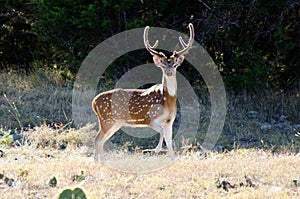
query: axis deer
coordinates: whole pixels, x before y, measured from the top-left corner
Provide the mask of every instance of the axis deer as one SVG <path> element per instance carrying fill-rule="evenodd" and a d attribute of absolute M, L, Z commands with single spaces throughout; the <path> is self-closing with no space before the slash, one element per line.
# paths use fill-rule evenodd
<path fill-rule="evenodd" d="M 168 58 L 164 53 L 155 50 L 158 44 L 158 39 L 152 47 L 149 43 L 148 36 L 149 26 L 145 27 L 143 36 L 144 40 L 144 45 L 153 57 L 153 60 L 156 66 L 162 69 L 163 75 L 161 84 L 157 84 L 147 89 L 115 89 L 101 93 L 95 97 L 92 103 L 92 107 L 98 118 L 100 130 L 95 139 L 95 159 L 97 162 L 100 154 L 100 160 L 103 160 L 103 147 L 105 142 L 118 130 L 123 126 L 140 127 L 149 127 L 160 133 L 160 140 L 154 152 L 159 152 L 162 148 L 163 138 L 165 140 L 172 162 L 175 158 L 172 143 L 172 126 L 175 119 L 177 110 L 176 103 L 177 88 L 176 73 L 177 67 L 181 65 L 184 60 L 184 55 L 191 48 L 194 38 L 194 29 L 192 23 L 189 24 L 190 36 L 188 43 L 185 43 L 181 37 L 179 37 L 180 44 L 182 45 L 183 49 L 179 51 L 174 51 L 172 55 Z"/>

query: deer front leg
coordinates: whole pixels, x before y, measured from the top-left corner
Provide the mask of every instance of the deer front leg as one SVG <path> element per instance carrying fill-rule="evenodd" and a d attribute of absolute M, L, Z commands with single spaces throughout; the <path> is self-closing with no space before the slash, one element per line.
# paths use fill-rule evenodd
<path fill-rule="evenodd" d="M 172 125 L 168 125 L 170 126 L 167 126 L 165 132 L 164 137 L 165 135 L 165 140 L 168 150 L 170 156 L 172 161 L 176 160 L 175 159 L 174 150 L 173 152 L 172 137 Z"/>
<path fill-rule="evenodd" d="M 154 121 L 151 126 L 151 128 L 159 133 L 160 135 L 159 143 L 158 144 L 154 150 L 155 153 L 157 153 L 161 151 L 162 149 L 162 145 L 164 137 L 164 130 L 158 123 Z"/>
<path fill-rule="evenodd" d="M 160 137 L 159 142 L 156 148 L 154 149 L 155 153 L 159 153 L 162 149 L 162 145 L 164 136 L 164 132 L 162 128 L 161 131 L 158 133 L 160 133 Z"/>

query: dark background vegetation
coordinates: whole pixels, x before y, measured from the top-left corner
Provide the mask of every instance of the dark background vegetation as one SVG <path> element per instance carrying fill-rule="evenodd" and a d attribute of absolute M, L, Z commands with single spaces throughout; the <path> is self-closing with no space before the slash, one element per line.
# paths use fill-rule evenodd
<path fill-rule="evenodd" d="M 300 30 L 299 21 L 299 1 L 283 0 L 236 1 L 232 0 L 227 1 L 219 0 L 212 1 L 192 0 L 159 1 L 141 0 L 125 0 L 121 1 L 111 0 L 96 1 L 86 0 L 66 0 L 62 1 L 50 0 L 45 1 L 39 0 L 1 0 L 0 21 L 1 28 L 0 47 L 0 68 L 29 72 L 37 67 L 49 67 L 56 70 L 62 70 L 67 79 L 77 71 L 81 63 L 89 51 L 102 41 L 115 34 L 133 28 L 143 27 L 147 25 L 163 27 L 185 32 L 188 23 L 193 23 L 195 27 L 196 40 L 203 45 L 217 63 L 228 86 L 238 89 L 272 86 L 288 89 L 298 81 L 300 72 L 299 61 Z"/>
<path fill-rule="evenodd" d="M 226 1 L 222 0 L 207 1 L 199 0 L 165 0 L 161 1 L 139 0 L 66 0 L 62 1 L 52 0 L 0 0 L 0 70 L 6 74 L 24 74 L 23 79 L 19 84 L 13 81 L 18 88 L 19 98 L 9 104 L 9 100 L 2 98 L 0 101 L 7 104 L 0 112 L 0 116 L 6 119 L 7 128 L 23 125 L 37 125 L 44 121 L 68 123 L 70 118 L 70 97 L 66 93 L 65 87 L 72 87 L 72 83 L 81 63 L 87 54 L 101 42 L 117 33 L 134 28 L 149 26 L 157 26 L 176 30 L 187 33 L 187 23 L 193 23 L 195 28 L 195 38 L 208 52 L 218 66 L 227 88 L 229 102 L 227 122 L 224 129 L 229 135 L 224 142 L 232 144 L 245 142 L 248 147 L 252 143 L 266 145 L 262 140 L 270 139 L 269 134 L 280 134 L 269 143 L 292 145 L 294 141 L 289 133 L 295 134 L 293 124 L 299 123 L 300 117 L 299 105 L 300 61 L 299 41 L 300 29 L 299 21 L 300 5 L 300 0 L 230 0 Z M 36 92 L 29 97 L 22 94 L 25 86 L 26 79 L 31 78 L 30 74 L 42 70 L 49 71 L 44 74 L 38 74 L 39 80 L 44 81 L 44 76 L 56 74 L 56 78 L 68 83 L 59 86 L 63 89 L 58 92 L 54 81 L 52 89 L 46 88 L 43 94 Z M 110 69 L 104 81 L 109 88 L 111 82 L 135 64 L 139 64 L 140 60 L 151 59 L 147 52 L 136 51 L 123 56 L 114 63 L 118 65 L 118 69 Z M 196 90 L 202 85 L 189 67 L 180 68 L 185 75 L 190 76 L 190 82 Z M 38 105 L 32 104 L 42 97 L 49 101 L 40 110 Z M 12 109 L 11 119 L 20 121 L 16 126 L 7 122 L 8 109 Z M 68 101 L 68 106 L 59 105 L 59 101 L 49 93 L 58 93 L 59 99 Z M 11 93 L 4 88 L 0 88 L 0 94 Z M 6 76 L 0 81 L 8 81 Z"/>

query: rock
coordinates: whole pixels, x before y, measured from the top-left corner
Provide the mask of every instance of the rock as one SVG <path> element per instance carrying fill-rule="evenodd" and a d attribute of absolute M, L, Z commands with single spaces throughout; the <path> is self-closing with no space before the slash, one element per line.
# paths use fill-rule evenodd
<path fill-rule="evenodd" d="M 300 131 L 300 124 L 296 124 L 295 123 L 294 128 Z"/>
<path fill-rule="evenodd" d="M 4 181 L 7 185 L 11 187 L 16 185 L 15 184 L 15 183 L 14 179 L 5 177 L 4 180 Z"/>
<path fill-rule="evenodd" d="M 270 123 L 273 125 L 276 124 L 276 120 L 272 119 L 271 119 Z"/>
<path fill-rule="evenodd" d="M 247 115 L 251 118 L 253 119 L 257 118 L 257 117 L 259 113 L 256 111 L 248 111 Z"/>
<path fill-rule="evenodd" d="M 272 125 L 270 124 L 264 124 L 260 126 L 260 129 L 263 130 L 268 130 L 272 129 Z"/>
<path fill-rule="evenodd" d="M 285 122 L 287 118 L 286 116 L 282 115 L 279 117 L 279 121 L 281 122 Z"/>

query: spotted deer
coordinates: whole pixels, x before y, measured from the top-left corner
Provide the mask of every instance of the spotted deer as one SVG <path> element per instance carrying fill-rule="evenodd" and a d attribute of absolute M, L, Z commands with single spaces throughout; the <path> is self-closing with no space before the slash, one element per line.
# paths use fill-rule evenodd
<path fill-rule="evenodd" d="M 149 43 L 148 38 L 149 26 L 145 27 L 143 36 L 145 48 L 152 54 L 154 63 L 157 67 L 161 68 L 163 74 L 162 79 L 162 83 L 154 85 L 148 89 L 122 89 L 120 88 L 101 93 L 94 98 L 92 103 L 92 107 L 98 118 L 99 122 L 99 131 L 95 139 L 95 160 L 98 161 L 100 156 L 100 160 L 103 160 L 103 147 L 105 142 L 118 130 L 123 126 L 138 127 L 150 127 L 160 134 L 159 142 L 154 151 L 159 152 L 162 148 L 163 139 L 165 140 L 171 160 L 175 160 L 172 142 L 172 126 L 175 119 L 177 110 L 176 103 L 177 88 L 176 71 L 177 67 L 181 65 L 184 60 L 184 55 L 191 47 L 194 40 L 194 29 L 192 24 L 190 22 L 189 27 L 190 35 L 188 43 L 184 42 L 181 36 L 179 38 L 180 44 L 182 45 L 183 49 L 179 51 L 174 51 L 172 55 L 168 58 L 164 53 L 155 51 L 155 49 L 158 45 L 158 39 L 152 47 Z"/>

